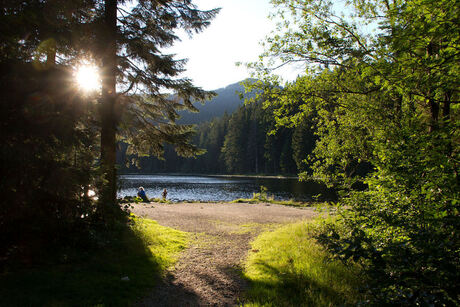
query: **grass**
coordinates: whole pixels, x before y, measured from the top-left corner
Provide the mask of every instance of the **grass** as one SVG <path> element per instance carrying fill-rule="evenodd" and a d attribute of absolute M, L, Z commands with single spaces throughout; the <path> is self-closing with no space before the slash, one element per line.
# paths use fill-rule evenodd
<path fill-rule="evenodd" d="M 151 220 L 132 217 L 132 224 L 122 231 L 119 240 L 115 240 L 104 249 L 88 255 L 70 263 L 18 270 L 4 274 L 0 278 L 0 306 L 125 306 L 130 305 L 142 296 L 160 280 L 166 269 L 173 265 L 179 252 L 186 247 L 188 238 L 186 233 L 162 226 Z"/>
<path fill-rule="evenodd" d="M 287 206 L 300 207 L 311 207 L 314 203 L 306 202 L 302 202 L 291 200 L 293 199 L 287 200 L 275 200 L 273 195 L 271 196 L 268 195 L 268 190 L 265 186 L 260 186 L 260 192 L 258 193 L 253 193 L 253 197 L 248 199 L 242 198 L 237 199 L 232 201 L 231 203 L 267 203 L 283 205 Z M 324 203 L 315 202 L 314 204 L 322 204 Z"/>
<path fill-rule="evenodd" d="M 328 254 L 312 237 L 321 227 L 320 223 L 301 222 L 284 226 L 272 232 L 266 232 L 260 235 L 252 244 L 252 249 L 245 264 L 243 275 L 250 283 L 251 287 L 247 292 L 244 301 L 244 306 L 334 306 L 351 304 L 360 298 L 357 290 L 362 283 L 359 266 L 355 265 L 346 266 L 340 262 L 331 259 Z"/>
<path fill-rule="evenodd" d="M 172 201 L 167 199 L 159 198 L 150 198 L 150 202 L 160 203 L 165 204 L 171 204 L 175 202 Z"/>
<path fill-rule="evenodd" d="M 241 234 L 252 233 L 257 232 L 274 230 L 275 228 L 279 227 L 279 224 L 271 223 L 246 223 L 248 224 L 237 225 L 237 230 L 232 231 L 229 233 L 234 234 Z"/>
<path fill-rule="evenodd" d="M 169 204 L 174 203 L 170 200 L 161 198 L 150 198 L 148 202 L 145 201 L 141 198 L 137 196 L 126 196 L 123 198 L 119 198 L 118 201 L 119 203 L 124 204 L 134 203 L 139 204 L 139 203 L 148 204 L 152 202 L 159 203 Z"/>
<path fill-rule="evenodd" d="M 293 199 L 287 200 L 274 200 L 276 199 L 270 197 L 265 199 L 262 199 L 256 196 L 257 197 L 249 198 L 250 199 L 241 198 L 231 201 L 231 203 L 252 203 L 250 204 L 265 203 L 276 204 L 280 205 L 296 207 L 312 207 L 314 203 L 294 201 Z"/>
<path fill-rule="evenodd" d="M 156 221 L 140 218 L 134 218 L 134 223 L 132 228 L 137 237 L 141 239 L 148 248 L 152 255 L 162 271 L 172 266 L 176 261 L 180 251 L 184 249 L 187 245 L 188 237 L 188 233 L 171 228 L 159 225 Z"/>

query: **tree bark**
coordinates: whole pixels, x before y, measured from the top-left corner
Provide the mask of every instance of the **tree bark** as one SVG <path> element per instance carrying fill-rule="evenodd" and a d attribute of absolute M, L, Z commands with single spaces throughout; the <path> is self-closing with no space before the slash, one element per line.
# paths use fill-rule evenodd
<path fill-rule="evenodd" d="M 117 118 L 115 112 L 115 106 L 117 102 L 116 85 L 117 57 L 117 48 L 116 44 L 117 30 L 116 22 L 117 6 L 117 0 L 105 0 L 105 21 L 104 33 L 105 37 L 101 41 L 106 42 L 103 44 L 102 71 L 101 122 L 101 165 L 105 181 L 104 186 L 101 194 L 104 210 L 115 209 L 116 203 L 116 170 L 115 166 L 116 162 L 116 140 Z"/>
<path fill-rule="evenodd" d="M 450 104 L 452 93 L 451 91 L 447 91 L 444 95 L 444 99 L 445 99 L 443 106 L 443 118 L 447 120 L 448 119 L 450 118 Z"/>

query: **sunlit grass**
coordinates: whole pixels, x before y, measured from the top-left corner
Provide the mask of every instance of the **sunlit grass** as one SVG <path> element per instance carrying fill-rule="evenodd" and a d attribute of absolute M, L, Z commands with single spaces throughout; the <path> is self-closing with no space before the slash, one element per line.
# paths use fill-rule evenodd
<path fill-rule="evenodd" d="M 118 202 L 124 204 L 130 203 L 134 203 L 139 204 L 139 203 L 144 204 L 155 203 L 170 204 L 175 203 L 172 201 L 167 199 L 159 198 L 150 198 L 147 203 L 146 201 L 145 201 L 141 198 L 137 196 L 125 196 L 124 198 L 120 198 L 119 197 Z"/>
<path fill-rule="evenodd" d="M 245 199 L 247 198 L 241 198 L 231 201 L 231 203 L 248 203 L 252 204 L 263 203 L 275 204 L 287 206 L 298 207 L 309 207 L 316 206 L 317 203 L 295 201 L 291 199 L 289 200 L 275 200 L 274 198 L 270 198 L 262 199 L 256 196 L 256 197 Z"/>
<path fill-rule="evenodd" d="M 147 219 L 138 218 L 134 218 L 135 223 L 132 227 L 137 237 L 141 238 L 144 243 L 149 249 L 162 271 L 173 265 L 177 261 L 178 252 L 184 249 L 187 244 L 188 234 L 184 232 L 172 228 L 161 226 L 155 221 Z"/>
<path fill-rule="evenodd" d="M 232 234 L 242 234 L 259 232 L 264 231 L 272 230 L 278 227 L 279 227 L 280 224 L 272 223 L 246 223 L 248 224 L 237 225 L 237 229 L 233 231 L 229 232 Z"/>
<path fill-rule="evenodd" d="M 150 201 L 155 203 L 168 204 L 173 204 L 174 202 L 170 200 L 161 198 L 151 198 Z"/>
<path fill-rule="evenodd" d="M 130 226 L 124 228 L 120 236 L 102 250 L 95 251 L 74 261 L 63 264 L 45 266 L 12 272 L 0 276 L 0 306 L 93 306 L 97 305 L 112 306 L 128 306 L 147 293 L 162 277 L 166 269 L 174 264 L 180 251 L 186 247 L 189 234 L 163 226 L 151 220 L 132 217 Z"/>
<path fill-rule="evenodd" d="M 283 205 L 287 206 L 300 207 L 308 207 L 312 206 L 312 203 L 295 201 L 293 199 L 285 200 L 275 200 L 274 196 L 268 194 L 268 188 L 261 186 L 260 188 L 260 192 L 258 193 L 253 193 L 253 197 L 248 199 L 242 198 L 236 199 L 231 202 L 234 203 L 266 203 Z"/>
<path fill-rule="evenodd" d="M 244 301 L 244 306 L 336 306 L 346 304 L 351 304 L 359 298 L 357 290 L 361 283 L 359 266 L 355 265 L 346 266 L 338 261 L 332 260 L 328 254 L 311 236 L 321 227 L 318 223 L 301 222 L 282 227 L 272 232 L 266 232 L 259 236 L 252 244 L 252 249 L 245 264 L 243 274 L 250 282 L 251 286 Z"/>

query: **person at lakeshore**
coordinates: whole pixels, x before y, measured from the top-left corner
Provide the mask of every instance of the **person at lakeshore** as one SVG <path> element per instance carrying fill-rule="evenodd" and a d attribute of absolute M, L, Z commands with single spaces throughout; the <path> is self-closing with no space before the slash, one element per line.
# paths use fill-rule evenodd
<path fill-rule="evenodd" d="M 166 187 L 163 191 L 162 196 L 164 201 L 165 200 L 166 200 L 167 195 L 167 191 Z"/>
<path fill-rule="evenodd" d="M 139 197 L 145 202 L 149 202 L 149 200 L 147 196 L 143 187 L 139 187 L 137 195 Z"/>

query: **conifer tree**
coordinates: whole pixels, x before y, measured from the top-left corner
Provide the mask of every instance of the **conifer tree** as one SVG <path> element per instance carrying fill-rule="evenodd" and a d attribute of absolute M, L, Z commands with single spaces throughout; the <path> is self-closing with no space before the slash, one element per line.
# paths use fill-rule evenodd
<path fill-rule="evenodd" d="M 4 198 L 0 205 L 0 227 L 1 239 L 0 258 L 5 260 L 26 258 L 28 253 L 33 254 L 37 249 L 50 250 L 79 240 L 81 234 L 85 232 L 92 209 L 88 189 L 93 180 L 92 164 L 94 160 L 93 148 L 96 133 L 92 124 L 93 120 L 88 103 L 73 86 L 72 69 L 65 65 L 72 53 L 70 38 L 80 31 L 79 26 L 88 7 L 88 1 L 11 1 L 0 1 L 0 84 L 2 95 L 0 106 L 1 121 L 0 138 L 0 172 L 3 178 L 0 188 L 0 193 Z M 75 38 L 73 44 L 78 45 L 79 40 Z M 14 248 L 17 252 L 9 253 Z M 12 247 L 21 245 L 18 249 Z"/>
<path fill-rule="evenodd" d="M 159 1 L 139 1 L 130 9 L 123 7 L 124 1 L 104 0 L 103 25 L 96 37 L 100 43 L 95 57 L 102 62 L 101 132 L 101 159 L 107 185 L 103 192 L 103 201 L 109 206 L 114 206 L 116 195 L 116 174 L 115 170 L 117 129 L 125 127 L 123 136 L 127 138 L 135 151 L 141 154 L 161 155 L 163 151 L 163 143 L 168 142 L 176 145 L 176 152 L 189 157 L 196 152 L 196 148 L 187 142 L 193 131 L 190 126 L 180 126 L 173 124 L 177 116 L 176 110 L 186 108 L 193 110 L 192 100 L 202 101 L 209 97 L 209 93 L 192 85 L 191 80 L 178 77 L 184 70 L 186 60 L 175 60 L 172 55 L 164 54 L 161 49 L 170 46 L 179 39 L 175 30 L 182 29 L 189 35 L 200 32 L 209 25 L 209 21 L 218 13 L 218 9 L 207 11 L 201 11 L 189 0 L 179 1 L 175 0 Z M 175 92 L 174 100 L 163 92 L 168 90 Z M 126 95 L 136 90 L 137 95 Z M 117 84 L 123 93 L 117 93 Z"/>
<path fill-rule="evenodd" d="M 102 90 L 98 103 L 101 134 L 101 164 L 105 179 L 101 199 L 101 209 L 115 208 L 116 192 L 116 174 L 115 170 L 117 138 L 125 138 L 131 146 L 130 153 L 162 155 L 164 142 L 174 144 L 178 153 L 187 156 L 195 154 L 198 150 L 187 142 L 193 132 L 191 126 L 178 126 L 173 123 L 178 116 L 176 110 L 187 108 L 196 111 L 191 101 L 200 101 L 210 97 L 209 93 L 193 85 L 190 79 L 179 77 L 185 69 L 186 59 L 175 59 L 173 55 L 164 53 L 164 49 L 171 46 L 179 39 L 177 31 L 182 30 L 189 35 L 202 31 L 219 10 L 200 11 L 190 0 L 145 1 L 103 0 L 52 1 L 44 0 L 19 1 L 13 0 L 1 3 L 0 21 L 2 27 L 0 49 L 1 60 L 19 60 L 25 62 L 35 62 L 40 69 L 55 65 L 64 66 L 68 69 L 83 59 L 93 61 L 101 68 Z"/>
<path fill-rule="evenodd" d="M 224 162 L 226 166 L 227 171 L 231 173 L 242 173 L 245 171 L 246 145 L 246 129 L 247 123 L 245 113 L 243 108 L 239 108 L 237 112 L 233 114 L 228 124 L 228 131 L 225 137 L 223 146 L 221 149 L 221 157 Z"/>

